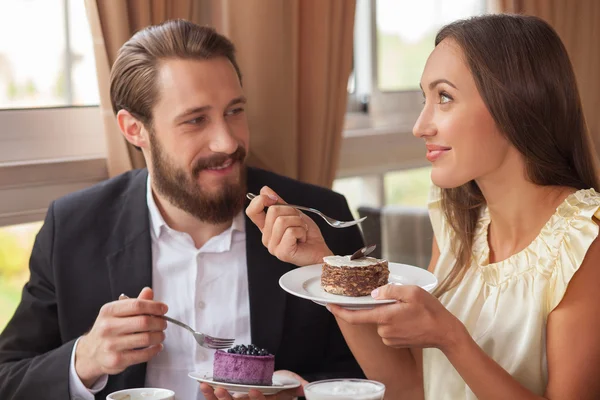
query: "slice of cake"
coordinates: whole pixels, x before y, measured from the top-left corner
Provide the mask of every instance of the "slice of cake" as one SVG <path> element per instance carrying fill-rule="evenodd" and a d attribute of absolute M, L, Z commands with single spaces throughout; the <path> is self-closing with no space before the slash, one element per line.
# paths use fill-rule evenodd
<path fill-rule="evenodd" d="M 387 260 L 366 257 L 357 259 L 351 259 L 351 256 L 328 256 L 323 259 L 324 263 L 321 276 L 321 284 L 324 290 L 329 293 L 354 297 L 370 295 L 371 291 L 388 283 L 389 272 Z"/>
<path fill-rule="evenodd" d="M 270 354 L 265 350 L 251 344 L 247 346 L 243 345 L 237 345 L 225 351 L 218 349 L 215 353 L 213 368 L 213 380 L 221 382 L 250 385 L 265 386 L 271 386 L 274 370 L 274 356 Z"/>

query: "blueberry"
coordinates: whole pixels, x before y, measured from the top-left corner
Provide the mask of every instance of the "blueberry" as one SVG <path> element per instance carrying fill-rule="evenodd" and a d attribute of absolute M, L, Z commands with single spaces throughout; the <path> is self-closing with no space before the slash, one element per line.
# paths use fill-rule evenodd
<path fill-rule="evenodd" d="M 227 350 L 227 353 L 234 354 L 242 355 L 261 356 L 266 356 L 270 355 L 268 351 L 264 349 L 260 348 L 253 344 L 245 345 L 237 345 Z"/>

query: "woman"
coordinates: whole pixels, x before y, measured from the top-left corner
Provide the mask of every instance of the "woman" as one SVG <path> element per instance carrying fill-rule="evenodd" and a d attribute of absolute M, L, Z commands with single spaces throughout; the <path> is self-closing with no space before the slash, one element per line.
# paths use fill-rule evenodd
<path fill-rule="evenodd" d="M 353 352 L 368 377 L 385 383 L 389 399 L 600 399 L 600 243 L 597 239 L 600 202 L 592 145 L 587 134 L 574 74 L 564 47 L 554 30 L 540 19 L 525 16 L 491 15 L 456 22 L 443 28 L 436 37 L 436 46 L 428 60 L 420 83 L 425 97 L 423 110 L 414 127 L 414 135 L 425 141 L 435 187 L 428 207 L 435 235 L 429 269 L 441 282 L 434 295 L 411 286 L 385 286 L 374 291 L 375 299 L 397 299 L 396 303 L 358 312 L 330 306 Z M 263 243 L 280 259 L 300 265 L 313 264 L 330 254 L 311 219 L 288 207 L 265 207 L 274 205 L 277 194 L 265 187 L 246 212 L 263 232 Z"/>

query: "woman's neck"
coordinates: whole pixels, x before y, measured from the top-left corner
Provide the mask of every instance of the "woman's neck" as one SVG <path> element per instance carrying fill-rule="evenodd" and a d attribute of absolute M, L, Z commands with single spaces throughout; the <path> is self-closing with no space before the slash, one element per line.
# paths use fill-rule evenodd
<path fill-rule="evenodd" d="M 491 222 L 489 226 L 488 241 L 490 252 L 490 262 L 496 262 L 501 261 L 524 249 L 537 237 L 544 226 L 567 196 L 575 191 L 576 189 L 556 186 L 542 186 L 529 182 L 524 176 L 518 178 L 514 176 L 498 177 L 480 180 L 477 182 L 486 200 Z"/>

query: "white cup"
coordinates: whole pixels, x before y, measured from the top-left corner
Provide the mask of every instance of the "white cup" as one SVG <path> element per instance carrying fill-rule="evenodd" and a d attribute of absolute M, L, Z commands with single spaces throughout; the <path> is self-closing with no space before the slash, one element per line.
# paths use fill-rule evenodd
<path fill-rule="evenodd" d="M 133 389 L 127 389 L 111 393 L 107 396 L 106 400 L 175 400 L 175 393 L 172 391 L 167 389 L 153 388 L 137 388 Z"/>
<path fill-rule="evenodd" d="M 379 382 L 365 379 L 333 379 L 329 380 L 318 381 L 307 384 L 304 388 L 305 396 L 307 400 L 345 400 L 349 399 L 356 400 L 383 400 L 385 392 L 385 385 Z"/>

